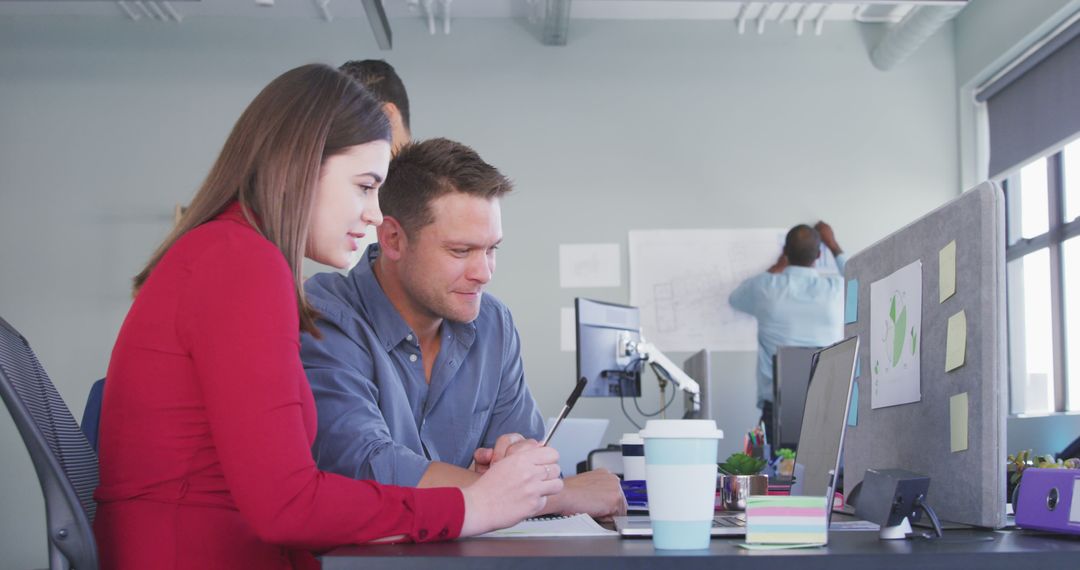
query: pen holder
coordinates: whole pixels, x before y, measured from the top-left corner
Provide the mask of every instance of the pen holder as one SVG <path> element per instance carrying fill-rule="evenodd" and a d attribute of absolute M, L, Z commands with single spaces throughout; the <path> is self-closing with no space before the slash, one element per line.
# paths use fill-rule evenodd
<path fill-rule="evenodd" d="M 726 511 L 742 511 L 746 509 L 748 499 L 753 496 L 760 495 L 768 495 L 768 477 L 764 475 L 732 475 L 724 474 L 719 477 L 720 499 L 720 509 Z"/>

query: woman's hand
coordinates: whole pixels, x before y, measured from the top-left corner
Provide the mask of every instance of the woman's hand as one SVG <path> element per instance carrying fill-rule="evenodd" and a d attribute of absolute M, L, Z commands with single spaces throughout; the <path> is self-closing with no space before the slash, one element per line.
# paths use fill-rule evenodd
<path fill-rule="evenodd" d="M 549 447 L 542 447 L 532 440 L 515 443 L 513 452 L 493 463 L 476 482 L 462 489 L 465 502 L 465 518 L 460 536 L 471 536 L 510 526 L 539 513 L 544 509 L 548 496 L 562 492 L 563 482 L 559 477 L 558 452 Z"/>

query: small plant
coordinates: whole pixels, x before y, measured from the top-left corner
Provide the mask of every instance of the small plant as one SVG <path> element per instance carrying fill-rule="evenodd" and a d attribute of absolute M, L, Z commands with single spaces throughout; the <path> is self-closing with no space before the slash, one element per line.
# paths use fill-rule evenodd
<path fill-rule="evenodd" d="M 766 465 L 766 460 L 751 457 L 744 453 L 733 453 L 728 457 L 726 461 L 719 466 L 721 470 L 730 475 L 755 475 L 760 473 Z"/>
<path fill-rule="evenodd" d="M 1065 460 L 1060 459 L 1056 460 L 1050 455 L 1041 456 L 1035 456 L 1031 450 L 1024 450 L 1014 455 L 1008 455 L 1009 470 L 1012 474 L 1009 482 L 1014 485 L 1018 483 L 1022 476 L 1023 471 L 1028 467 L 1043 468 L 1080 469 L 1080 459 L 1072 458 Z"/>
<path fill-rule="evenodd" d="M 792 449 L 788 448 L 782 448 L 776 451 L 778 457 L 783 460 L 794 460 L 796 454 Z"/>

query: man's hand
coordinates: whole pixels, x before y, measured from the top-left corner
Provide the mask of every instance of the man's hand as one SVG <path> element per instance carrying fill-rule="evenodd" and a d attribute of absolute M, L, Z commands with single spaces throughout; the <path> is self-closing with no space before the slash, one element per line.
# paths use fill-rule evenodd
<path fill-rule="evenodd" d="M 788 260 L 786 254 L 782 253 L 774 265 L 767 270 L 770 274 L 771 273 L 775 274 L 783 272 L 788 265 Z"/>
<path fill-rule="evenodd" d="M 603 468 L 564 478 L 564 487 L 561 493 L 549 497 L 545 513 L 555 513 L 566 515 L 585 513 L 595 518 L 608 519 L 614 516 L 626 514 L 627 506 L 618 477 Z"/>
<path fill-rule="evenodd" d="M 821 220 L 813 227 L 819 234 L 823 243 L 824 243 L 834 255 L 838 255 L 843 252 L 836 240 L 833 230 L 830 225 Z"/>
<path fill-rule="evenodd" d="M 474 453 L 474 457 L 473 470 L 481 474 L 487 471 L 491 465 L 507 456 L 516 445 L 524 441 L 532 441 L 517 433 L 509 433 L 501 436 L 497 439 L 494 448 L 478 448 Z"/>

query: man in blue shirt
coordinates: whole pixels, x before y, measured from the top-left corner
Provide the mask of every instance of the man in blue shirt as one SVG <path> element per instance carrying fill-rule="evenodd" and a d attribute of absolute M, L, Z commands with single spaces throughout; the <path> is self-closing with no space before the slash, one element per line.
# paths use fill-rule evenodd
<path fill-rule="evenodd" d="M 322 316 L 317 323 L 323 339 L 302 336 L 301 356 L 316 399 L 319 427 L 313 451 L 320 468 L 355 478 L 408 486 L 468 486 L 492 463 L 513 452 L 516 442 L 543 437 L 543 421 L 524 379 L 519 337 L 508 308 L 483 290 L 494 274 L 496 249 L 502 239 L 500 198 L 511 189 L 510 181 L 466 146 L 442 138 L 404 145 L 393 159 L 379 199 L 386 218 L 378 231 L 379 244 L 371 246 L 347 276 L 330 273 L 316 275 L 305 284 L 307 299 Z M 564 492 L 548 498 L 545 513 L 588 513 L 600 517 L 623 513 L 626 507 L 617 477 L 607 471 L 598 471 L 565 478 Z"/>
<path fill-rule="evenodd" d="M 841 340 L 843 335 L 843 271 L 846 260 L 830 226 L 819 221 L 814 228 L 800 224 L 788 231 L 782 256 L 767 272 L 747 279 L 734 290 L 729 298 L 731 306 L 756 318 L 758 331 L 757 404 L 762 410 L 762 420 L 766 426 L 772 426 L 773 374 L 773 358 L 779 346 L 826 346 Z M 820 244 L 825 244 L 835 256 L 840 275 L 822 275 L 814 266 L 821 253 Z"/>

